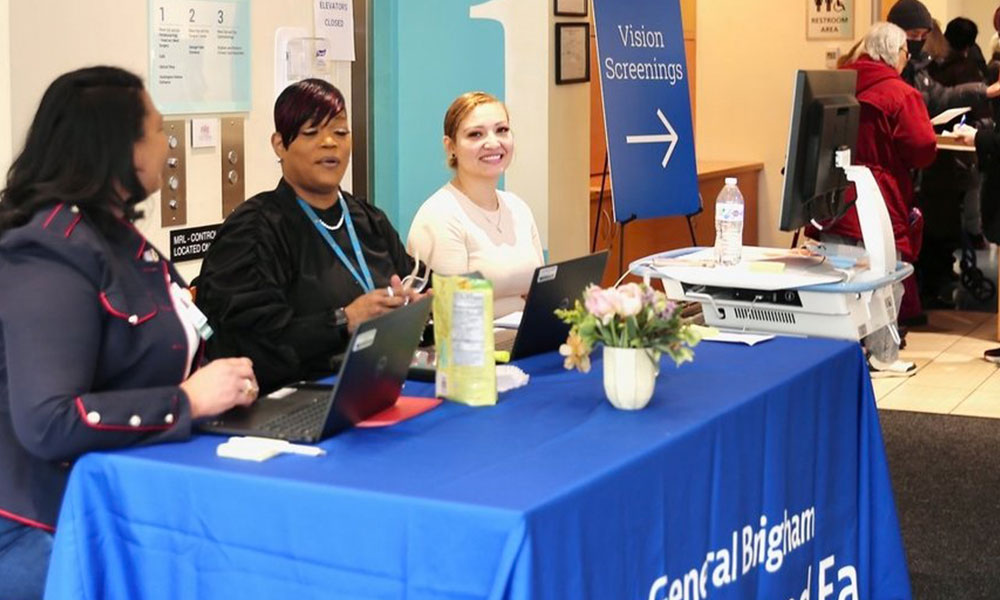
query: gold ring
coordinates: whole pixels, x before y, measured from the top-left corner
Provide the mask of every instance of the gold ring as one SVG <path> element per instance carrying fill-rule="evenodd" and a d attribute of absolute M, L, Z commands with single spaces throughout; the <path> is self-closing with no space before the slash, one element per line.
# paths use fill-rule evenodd
<path fill-rule="evenodd" d="M 244 379 L 245 384 L 244 387 L 244 394 L 248 396 L 254 396 L 257 394 L 258 390 L 257 386 L 253 384 L 253 382 L 249 379 Z"/>

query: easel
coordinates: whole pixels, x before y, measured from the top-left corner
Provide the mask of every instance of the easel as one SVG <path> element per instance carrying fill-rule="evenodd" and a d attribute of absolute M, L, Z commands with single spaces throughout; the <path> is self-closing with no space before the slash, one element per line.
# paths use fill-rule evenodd
<path fill-rule="evenodd" d="M 603 166 L 593 233 L 590 253 L 596 252 L 598 232 L 602 214 L 604 193 L 607 188 L 607 180 L 609 176 L 609 157 L 606 149 Z M 633 214 L 625 220 L 619 222 L 618 235 L 618 272 L 617 277 L 621 277 L 624 273 L 624 238 L 626 225 L 638 219 L 637 215 Z M 692 246 L 698 246 L 692 219 L 703 212 L 703 202 L 699 192 L 699 199 L 698 208 L 695 212 L 685 215 Z"/>

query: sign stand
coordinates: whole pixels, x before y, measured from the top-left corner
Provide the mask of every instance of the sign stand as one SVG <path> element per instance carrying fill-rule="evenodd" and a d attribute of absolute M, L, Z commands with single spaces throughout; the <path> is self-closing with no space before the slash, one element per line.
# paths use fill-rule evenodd
<path fill-rule="evenodd" d="M 679 0 L 652 3 L 647 0 L 593 0 L 594 17 L 605 125 L 607 151 L 592 245 L 595 250 L 604 194 L 610 176 L 614 219 L 619 223 L 619 275 L 624 267 L 624 237 L 627 224 L 634 220 L 685 215 L 693 240 L 694 232 L 691 217 L 702 211 L 698 193 L 689 90 Z"/>

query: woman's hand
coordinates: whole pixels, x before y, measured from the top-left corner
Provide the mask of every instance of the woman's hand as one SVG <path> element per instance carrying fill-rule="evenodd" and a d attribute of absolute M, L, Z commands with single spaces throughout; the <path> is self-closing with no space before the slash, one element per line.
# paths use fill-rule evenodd
<path fill-rule="evenodd" d="M 235 406 L 245 406 L 250 404 L 256 399 L 259 390 L 250 358 L 228 358 L 213 361 L 196 371 L 184 382 L 179 385 L 188 396 L 192 419 L 217 415 Z"/>
<path fill-rule="evenodd" d="M 954 133 L 958 142 L 968 146 L 975 146 L 975 138 L 977 133 L 977 129 L 967 125 L 964 124 L 954 127 Z"/>
<path fill-rule="evenodd" d="M 401 280 L 396 274 L 390 278 L 390 284 L 385 288 L 380 288 L 358 297 L 344 309 L 347 317 L 347 327 L 349 332 L 353 333 L 361 323 L 375 317 L 379 316 L 399 307 L 421 299 L 427 295 L 427 292 L 422 294 L 403 286 Z"/>

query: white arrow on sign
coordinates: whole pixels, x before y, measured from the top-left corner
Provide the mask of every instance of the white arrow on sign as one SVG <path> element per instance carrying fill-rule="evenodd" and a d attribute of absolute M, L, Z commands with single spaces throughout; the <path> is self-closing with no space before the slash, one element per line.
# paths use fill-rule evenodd
<path fill-rule="evenodd" d="M 661 164 L 664 169 L 667 165 L 677 144 L 678 137 L 675 131 L 660 109 L 657 109 L 657 115 L 668 132 L 667 134 L 645 135 L 630 135 L 626 136 L 626 143 L 630 144 L 637 143 L 650 143 L 669 142 L 669 145 Z"/>

